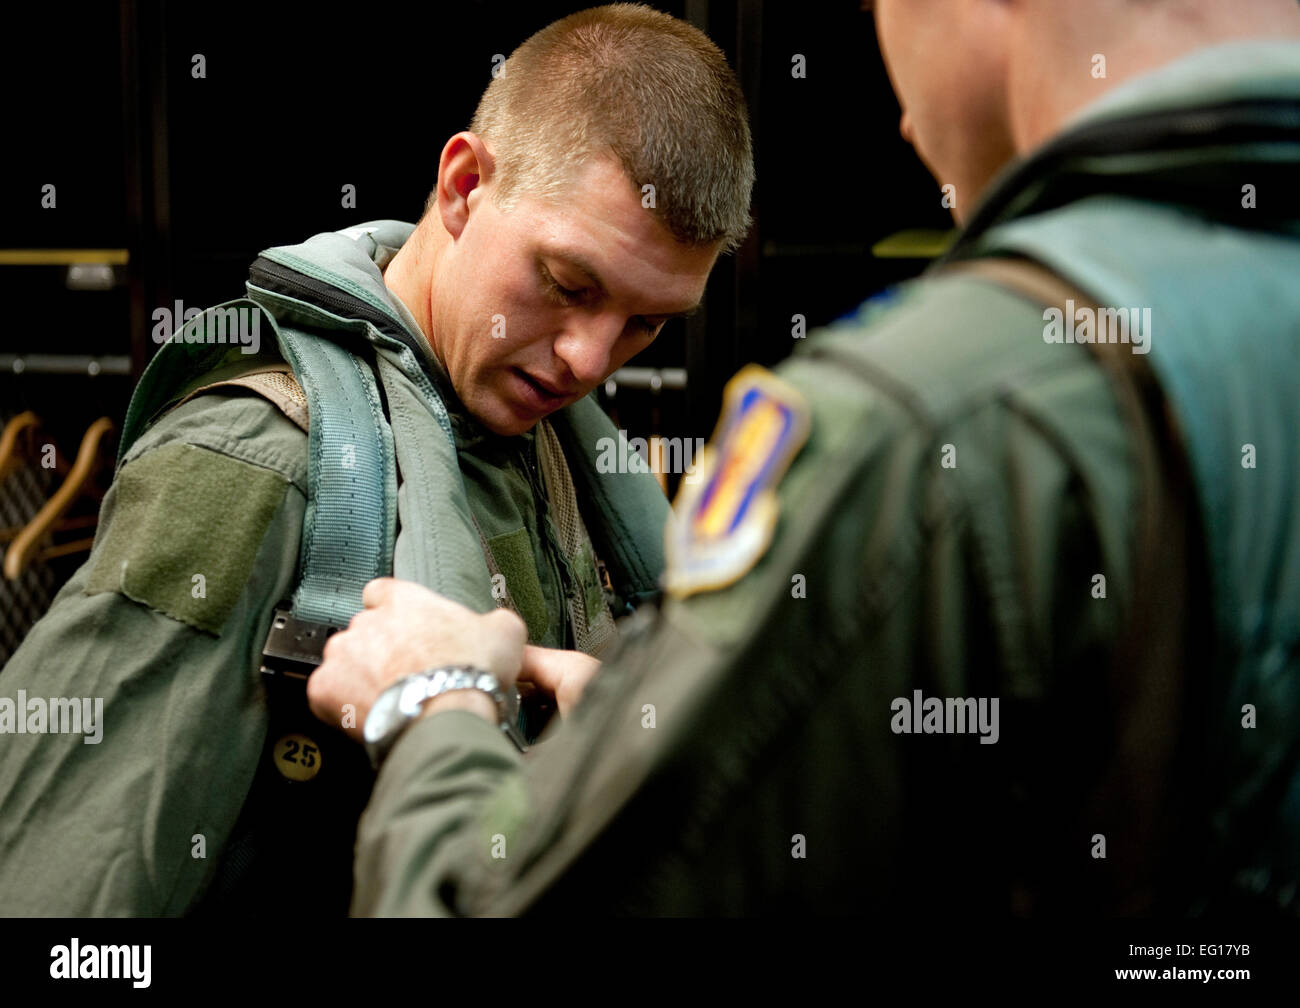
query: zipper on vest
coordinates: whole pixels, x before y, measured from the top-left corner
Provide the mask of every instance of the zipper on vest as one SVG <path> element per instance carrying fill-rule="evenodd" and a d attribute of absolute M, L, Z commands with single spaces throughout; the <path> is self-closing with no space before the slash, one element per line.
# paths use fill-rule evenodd
<path fill-rule="evenodd" d="M 424 364 L 424 350 L 416 344 L 404 327 L 391 317 L 363 300 L 340 293 L 335 287 L 263 257 L 259 257 L 250 267 L 249 278 L 256 286 L 281 295 L 309 302 L 318 306 L 333 309 L 348 317 L 368 322 L 385 335 L 398 340 L 412 350 L 418 363 Z"/>

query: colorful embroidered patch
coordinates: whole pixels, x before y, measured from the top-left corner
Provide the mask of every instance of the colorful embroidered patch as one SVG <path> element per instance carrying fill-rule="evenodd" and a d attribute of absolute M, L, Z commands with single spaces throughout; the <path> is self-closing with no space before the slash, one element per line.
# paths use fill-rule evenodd
<path fill-rule="evenodd" d="M 695 474 L 683 480 L 666 537 L 667 568 L 664 588 L 678 597 L 731 585 L 751 569 L 767 548 L 777 521 L 779 506 L 775 487 L 806 440 L 810 429 L 810 412 L 800 392 L 759 366 L 749 365 L 732 378 L 725 389 L 723 412 L 710 446 L 703 451 Z"/>

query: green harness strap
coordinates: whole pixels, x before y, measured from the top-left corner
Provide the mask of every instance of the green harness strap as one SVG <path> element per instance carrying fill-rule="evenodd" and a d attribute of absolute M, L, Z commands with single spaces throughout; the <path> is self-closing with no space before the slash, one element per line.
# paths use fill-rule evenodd
<path fill-rule="evenodd" d="M 374 375 L 366 364 L 338 344 L 279 325 L 269 311 L 251 299 L 241 298 L 210 308 L 181 329 L 151 360 L 127 410 L 118 465 L 148 423 L 174 400 L 174 392 L 216 366 L 229 353 L 229 345 L 185 341 L 186 334 L 203 335 L 206 316 L 231 309 L 260 312 L 272 327 L 279 349 L 292 368 L 308 401 L 309 431 L 308 501 L 300 550 L 300 580 L 293 597 L 292 615 L 303 621 L 344 627 L 362 607 L 361 593 L 368 580 L 390 574 L 396 523 L 396 495 L 385 491 L 396 483 L 393 439 Z"/>
<path fill-rule="evenodd" d="M 385 492 L 385 485 L 396 481 L 392 432 L 384 414 L 374 374 L 364 362 L 333 342 L 302 335 L 289 328 L 277 328 L 279 343 L 307 396 L 309 418 L 309 490 L 300 555 L 301 577 L 293 599 L 294 617 L 344 627 L 362 607 L 362 589 L 369 580 L 390 574 L 396 519 L 396 496 Z"/>

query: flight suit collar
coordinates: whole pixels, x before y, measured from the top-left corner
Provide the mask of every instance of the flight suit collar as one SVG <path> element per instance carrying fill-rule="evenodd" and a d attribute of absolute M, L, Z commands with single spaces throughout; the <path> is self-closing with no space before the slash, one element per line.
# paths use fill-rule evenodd
<path fill-rule="evenodd" d="M 1219 198 L 1226 182 L 1239 180 L 1247 166 L 1256 175 L 1285 182 L 1300 155 L 1300 43 L 1248 42 L 1209 47 L 1127 83 L 1079 113 L 1067 128 L 1032 153 L 1009 164 L 987 188 L 966 227 L 946 254 L 930 266 L 933 271 L 980 254 L 984 239 L 994 229 L 1018 219 L 1053 210 L 1093 195 L 1130 196 L 1139 200 L 1196 208 L 1207 216 L 1230 214 L 1232 223 L 1291 235 L 1300 233 L 1300 215 L 1288 184 L 1275 187 L 1283 196 L 1245 220 L 1233 210 L 1236 202 Z"/>
<path fill-rule="evenodd" d="M 1078 111 L 1063 127 L 1068 130 L 1105 119 L 1203 104 L 1248 100 L 1264 96 L 1300 98 L 1300 43 L 1270 40 L 1246 40 L 1225 43 L 1202 48 L 1118 86 Z"/>

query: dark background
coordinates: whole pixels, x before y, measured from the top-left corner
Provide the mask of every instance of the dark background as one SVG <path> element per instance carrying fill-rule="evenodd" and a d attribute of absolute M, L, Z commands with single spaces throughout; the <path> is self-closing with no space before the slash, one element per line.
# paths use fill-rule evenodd
<path fill-rule="evenodd" d="M 0 221 L 0 292 L 6 308 L 0 328 L 0 420 L 28 408 L 42 416 L 42 436 L 72 455 L 88 423 L 102 414 L 120 426 L 131 389 L 156 346 L 149 337 L 152 311 L 176 300 L 198 308 L 242 295 L 248 267 L 260 250 L 380 217 L 415 221 L 434 182 L 439 153 L 447 137 L 467 126 L 497 54 L 507 54 L 536 29 L 588 3 L 355 4 L 344 7 L 238 2 L 212 5 L 103 0 L 69 7 L 33 5 L 5 16 Z M 791 316 L 803 313 L 810 328 L 840 316 L 889 283 L 920 271 L 923 260 L 874 258 L 873 243 L 904 228 L 948 229 L 938 188 L 897 132 L 899 111 L 880 60 L 871 16 L 852 1 L 693 0 L 653 5 L 701 26 L 728 55 L 748 98 L 757 167 L 753 228 L 744 247 L 718 264 L 701 314 L 670 326 L 633 365 L 687 368 L 687 387 L 655 393 L 621 386 L 611 406 L 630 435 L 708 437 L 717 416 L 722 384 L 744 362 L 776 363 L 792 349 Z M 77 289 L 66 260 L 112 259 L 109 289 Z M 97 250 L 35 264 L 33 250 Z M 341 186 L 356 185 L 357 209 L 341 208 Z M 57 207 L 41 208 L 44 184 L 56 185 Z M 806 78 L 791 77 L 793 55 L 806 57 Z M 206 57 L 206 79 L 190 74 L 195 53 Z"/>

